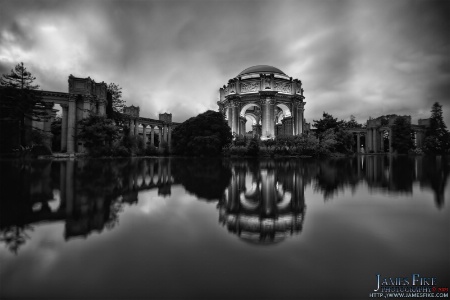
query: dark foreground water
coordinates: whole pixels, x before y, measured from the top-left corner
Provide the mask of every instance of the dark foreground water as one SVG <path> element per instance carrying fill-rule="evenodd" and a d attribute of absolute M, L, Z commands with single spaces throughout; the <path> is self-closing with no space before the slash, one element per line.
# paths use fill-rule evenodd
<path fill-rule="evenodd" d="M 383 287 L 449 288 L 450 284 L 450 221 L 448 176 L 450 167 L 449 162 L 442 158 L 380 157 L 368 156 L 349 159 L 321 160 L 304 159 L 254 160 L 216 160 L 158 159 L 51 161 L 22 162 L 1 160 L 0 240 L 0 296 L 5 299 L 18 297 L 72 299 L 292 299 L 367 299 L 378 287 L 378 274 Z"/>

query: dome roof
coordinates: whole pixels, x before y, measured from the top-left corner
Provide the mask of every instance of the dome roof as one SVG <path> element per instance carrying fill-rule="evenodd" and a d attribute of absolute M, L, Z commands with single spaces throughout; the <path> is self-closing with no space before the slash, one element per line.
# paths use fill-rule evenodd
<path fill-rule="evenodd" d="M 262 73 L 264 74 L 269 73 L 280 74 L 288 76 L 284 73 L 284 72 L 277 68 L 271 66 L 265 65 L 257 65 L 248 68 L 239 73 L 238 76 L 241 76 L 249 74 L 257 73 L 261 74 Z"/>

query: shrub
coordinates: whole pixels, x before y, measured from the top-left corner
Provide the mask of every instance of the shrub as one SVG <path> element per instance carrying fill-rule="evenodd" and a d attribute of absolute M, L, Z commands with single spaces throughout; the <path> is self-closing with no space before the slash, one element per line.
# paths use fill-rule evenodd
<path fill-rule="evenodd" d="M 257 156 L 259 153 L 259 142 L 258 138 L 252 138 L 249 143 L 247 147 L 247 154 L 251 156 Z"/>

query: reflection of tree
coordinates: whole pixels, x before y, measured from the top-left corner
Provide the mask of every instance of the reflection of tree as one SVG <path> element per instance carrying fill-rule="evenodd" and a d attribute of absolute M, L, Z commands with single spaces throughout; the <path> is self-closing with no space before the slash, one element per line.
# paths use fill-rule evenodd
<path fill-rule="evenodd" d="M 444 196 L 445 189 L 448 179 L 450 168 L 450 162 L 448 158 L 444 156 L 442 157 L 426 156 L 418 158 L 418 163 L 420 166 L 421 171 L 419 177 L 421 187 L 430 187 L 433 191 L 435 195 L 435 201 L 438 208 L 442 207 L 445 201 Z"/>
<path fill-rule="evenodd" d="M 322 161 L 318 164 L 318 169 L 315 178 L 315 190 L 323 192 L 324 198 L 326 200 L 332 198 L 334 194 L 348 186 L 355 188 L 360 179 L 357 172 L 358 162 L 356 158 L 333 159 Z"/>
<path fill-rule="evenodd" d="M 29 225 L 24 225 L 20 226 L 16 225 L 11 225 L 13 226 L 9 226 L 2 228 L 1 232 L 0 241 L 5 243 L 6 247 L 13 253 L 17 254 L 19 249 L 30 237 L 26 232 L 27 230 L 32 232 L 33 228 Z"/>
<path fill-rule="evenodd" d="M 172 173 L 176 182 L 181 183 L 186 190 L 200 198 L 203 198 L 207 200 L 217 200 L 222 196 L 225 189 L 229 184 L 231 176 L 230 168 L 225 166 L 221 159 L 215 159 L 189 160 L 181 159 L 172 161 Z"/>

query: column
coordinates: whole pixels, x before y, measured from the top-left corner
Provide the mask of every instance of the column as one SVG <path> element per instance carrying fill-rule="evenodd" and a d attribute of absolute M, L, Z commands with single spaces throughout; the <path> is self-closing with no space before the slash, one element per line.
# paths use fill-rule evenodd
<path fill-rule="evenodd" d="M 89 116 L 90 112 L 90 96 L 84 96 L 83 99 L 83 119 L 85 119 Z"/>
<path fill-rule="evenodd" d="M 139 135 L 139 126 L 138 119 L 135 119 L 134 122 L 134 135 L 137 136 Z"/>
<path fill-rule="evenodd" d="M 392 142 L 393 135 L 392 130 L 390 127 L 389 132 L 389 153 L 393 153 Z"/>
<path fill-rule="evenodd" d="M 167 125 L 164 125 L 164 141 L 167 142 L 168 140 L 168 134 L 167 133 L 168 129 Z"/>
<path fill-rule="evenodd" d="M 367 130 L 366 139 L 367 152 L 369 153 L 372 149 L 372 128 L 368 128 Z"/>
<path fill-rule="evenodd" d="M 170 127 L 168 127 L 168 148 L 170 152 L 171 149 L 171 136 L 172 128 Z M 170 167 L 169 170 L 170 172 Z"/>
<path fill-rule="evenodd" d="M 274 114 L 275 104 L 274 93 L 268 93 L 260 92 L 261 111 L 262 123 L 262 135 L 265 139 L 270 138 L 274 138 L 275 134 L 275 118 Z"/>
<path fill-rule="evenodd" d="M 130 135 L 131 135 L 133 136 L 135 132 L 134 120 L 131 119 L 129 122 L 130 126 Z"/>
<path fill-rule="evenodd" d="M 147 125 L 146 124 L 142 124 L 143 130 L 143 138 L 145 148 L 147 144 L 147 140 L 146 129 Z"/>
<path fill-rule="evenodd" d="M 384 152 L 384 131 L 382 130 L 380 134 L 380 149 L 381 147 L 380 151 L 381 150 L 380 152 Z"/>
<path fill-rule="evenodd" d="M 70 95 L 72 96 L 69 96 L 68 115 L 67 142 L 67 152 L 70 153 L 74 153 L 76 149 L 75 148 L 75 141 L 76 119 L 76 105 L 75 96 Z"/>
<path fill-rule="evenodd" d="M 228 124 L 231 129 L 232 129 L 233 125 L 233 108 L 231 104 L 229 104 L 227 108 L 228 114 Z"/>
<path fill-rule="evenodd" d="M 106 115 L 105 104 L 105 102 L 104 101 L 100 101 L 98 107 L 98 111 L 99 109 L 98 113 L 101 117 L 102 116 Z"/>
<path fill-rule="evenodd" d="M 53 135 L 51 131 L 51 124 L 54 118 L 53 114 L 52 116 L 52 111 L 53 103 L 45 103 L 45 107 L 46 107 L 45 111 L 46 117 L 44 120 L 44 126 L 43 131 L 44 129 L 45 137 L 44 144 L 50 149 L 52 149 L 52 139 Z"/>
<path fill-rule="evenodd" d="M 360 135 L 358 131 L 357 136 L 357 149 L 356 153 L 360 153 Z"/>
<path fill-rule="evenodd" d="M 303 133 L 304 112 L 304 104 L 306 104 L 300 100 L 302 99 L 294 99 L 294 102 L 292 106 L 293 122 L 293 131 L 292 131 L 294 135 L 299 135 Z"/>
<path fill-rule="evenodd" d="M 375 154 L 376 151 L 376 139 L 375 141 L 376 135 L 376 130 L 377 129 L 373 128 L 371 130 L 371 134 L 372 142 L 371 140 L 372 149 Z"/>
<path fill-rule="evenodd" d="M 298 112 L 298 132 L 297 134 L 299 135 L 303 133 L 304 114 L 304 104 L 302 101 L 297 108 Z"/>
<path fill-rule="evenodd" d="M 61 135 L 61 152 L 63 152 L 67 151 L 67 141 L 68 113 L 68 104 L 61 104 L 62 110 L 62 116 Z"/>
<path fill-rule="evenodd" d="M 150 125 L 151 131 L 151 146 L 154 146 L 154 126 L 152 125 Z"/>
<path fill-rule="evenodd" d="M 159 127 L 159 143 L 158 147 L 161 147 L 162 139 L 162 127 L 161 125 L 157 126 Z"/>

